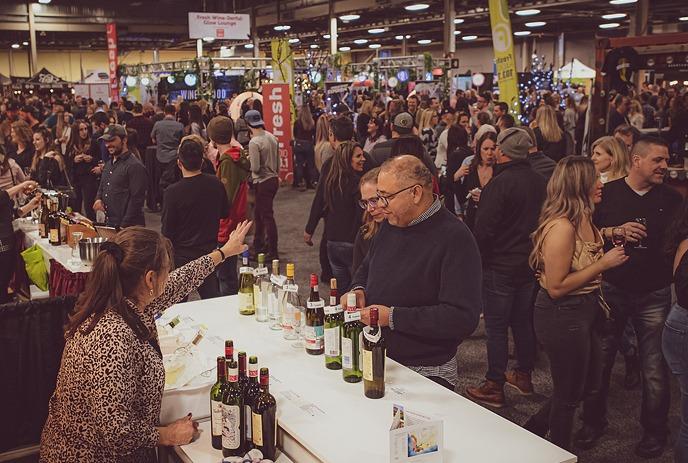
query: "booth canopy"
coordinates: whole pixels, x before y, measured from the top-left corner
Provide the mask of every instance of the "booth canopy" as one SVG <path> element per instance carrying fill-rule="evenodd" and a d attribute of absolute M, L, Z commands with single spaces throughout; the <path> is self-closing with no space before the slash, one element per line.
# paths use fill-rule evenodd
<path fill-rule="evenodd" d="M 90 73 L 82 79 L 81 83 L 88 84 L 93 84 L 102 83 L 109 84 L 109 77 L 107 71 L 95 71 Z"/>
<path fill-rule="evenodd" d="M 595 70 L 587 66 L 577 59 L 575 58 L 566 65 L 562 67 L 558 70 L 558 75 L 559 79 L 593 79 L 595 76 Z"/>
<path fill-rule="evenodd" d="M 43 68 L 29 79 L 22 83 L 26 86 L 38 86 L 41 88 L 62 88 L 70 84 L 49 71 L 45 68 Z"/>

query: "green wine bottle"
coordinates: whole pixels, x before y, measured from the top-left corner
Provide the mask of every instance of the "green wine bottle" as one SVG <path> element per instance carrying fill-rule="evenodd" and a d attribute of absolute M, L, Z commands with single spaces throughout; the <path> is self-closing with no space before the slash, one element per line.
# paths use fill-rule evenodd
<path fill-rule="evenodd" d="M 226 365 L 224 355 L 217 357 L 217 382 L 211 387 L 210 394 L 211 428 L 211 439 L 213 448 L 222 450 L 222 434 L 223 412 L 223 396 L 226 385 Z"/>
<path fill-rule="evenodd" d="M 260 392 L 258 360 L 256 356 L 251 356 L 249 359 L 249 381 L 244 393 L 244 406 L 246 414 L 246 436 L 247 450 L 253 449 L 252 432 L 252 410 L 255 405 L 255 401 Z"/>
<path fill-rule="evenodd" d="M 276 451 L 276 401 L 269 391 L 269 372 L 267 368 L 260 368 L 260 378 L 261 392 L 256 399 L 255 404 L 252 408 L 253 443 L 256 448 L 261 451 L 265 459 L 274 460 Z"/>
<path fill-rule="evenodd" d="M 223 414 L 222 451 L 224 457 L 233 456 L 244 456 L 245 452 L 245 444 L 244 440 L 245 432 L 245 423 L 243 402 L 243 398 L 239 384 L 238 366 L 236 361 L 230 360 L 228 363 L 228 383 L 223 396 Z"/>
<path fill-rule="evenodd" d="M 360 320 L 360 312 L 357 311 L 356 304 L 356 297 L 355 293 L 348 293 L 347 298 L 346 311 L 344 314 L 344 324 L 342 325 L 341 332 L 342 363 L 343 377 L 346 382 L 354 383 L 362 381 L 362 375 L 359 352 L 361 335 L 363 326 Z"/>
<path fill-rule="evenodd" d="M 338 370 L 342 368 L 341 341 L 341 327 L 343 323 L 343 314 L 341 306 L 338 303 L 337 280 L 333 277 L 330 282 L 330 300 L 329 305 L 324 308 L 325 317 L 324 322 L 325 363 L 327 369 Z"/>

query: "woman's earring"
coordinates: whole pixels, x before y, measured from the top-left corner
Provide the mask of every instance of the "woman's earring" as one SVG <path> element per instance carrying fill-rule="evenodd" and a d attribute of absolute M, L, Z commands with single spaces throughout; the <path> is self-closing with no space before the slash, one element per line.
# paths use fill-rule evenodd
<path fill-rule="evenodd" d="M 154 294 L 153 289 L 150 289 L 149 291 L 149 295 L 152 297 Z"/>

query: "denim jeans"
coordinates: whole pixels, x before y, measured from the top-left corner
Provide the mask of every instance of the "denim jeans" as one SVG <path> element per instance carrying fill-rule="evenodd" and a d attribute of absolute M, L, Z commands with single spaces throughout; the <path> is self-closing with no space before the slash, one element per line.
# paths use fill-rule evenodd
<path fill-rule="evenodd" d="M 535 351 L 535 337 L 533 325 L 533 294 L 536 281 L 531 277 L 516 277 L 500 273 L 486 268 L 483 275 L 483 288 L 484 316 L 487 339 L 488 369 L 486 379 L 503 384 L 508 363 L 508 331 L 511 326 L 515 345 L 517 361 L 517 370 L 528 373 L 532 371 L 534 365 Z"/>
<path fill-rule="evenodd" d="M 674 457 L 676 463 L 688 463 L 688 310 L 676 304 L 671 310 L 665 323 L 662 339 L 662 349 L 670 370 L 678 379 L 681 392 L 681 426 L 676 440 Z"/>
<path fill-rule="evenodd" d="M 304 179 L 307 187 L 313 187 L 315 182 L 318 180 L 318 173 L 315 167 L 314 152 L 314 147 L 312 143 L 303 141 L 299 141 L 298 145 L 294 147 L 294 186 L 298 186 Z"/>
<path fill-rule="evenodd" d="M 337 279 L 338 286 L 339 290 L 342 294 L 348 290 L 352 279 L 351 270 L 353 262 L 353 243 L 343 242 L 327 241 L 327 252 L 330 265 L 332 272 L 332 276 Z"/>
<path fill-rule="evenodd" d="M 219 265 L 216 269 L 219 291 L 219 295 L 223 296 L 234 295 L 238 293 L 239 287 L 239 281 L 237 271 L 237 266 L 238 256 L 232 256 L 227 258 L 224 262 Z"/>
<path fill-rule="evenodd" d="M 603 283 L 602 290 L 605 298 L 611 309 L 614 322 L 612 330 L 604 335 L 602 340 L 603 356 L 603 368 L 601 388 L 586 398 L 583 410 L 583 420 L 587 425 L 597 428 L 603 428 L 607 424 L 606 411 L 611 372 L 627 320 L 631 319 L 637 335 L 642 379 L 642 400 L 640 420 L 646 434 L 662 438 L 668 434 L 667 424 L 670 396 L 669 373 L 662 352 L 662 331 L 671 303 L 671 292 L 670 287 L 647 293 L 630 293 L 619 289 L 607 283 Z"/>
<path fill-rule="evenodd" d="M 598 390 L 601 378 L 602 350 L 598 326 L 602 322 L 603 313 L 598 301 L 598 292 L 581 295 L 566 296 L 553 300 L 543 288 L 536 297 L 534 313 L 534 321 L 535 331 L 549 359 L 553 386 L 552 396 L 528 422 L 525 427 L 543 437 L 549 429 L 552 443 L 569 451 L 572 446 L 572 430 L 575 411 L 579 403 L 589 391 Z"/>

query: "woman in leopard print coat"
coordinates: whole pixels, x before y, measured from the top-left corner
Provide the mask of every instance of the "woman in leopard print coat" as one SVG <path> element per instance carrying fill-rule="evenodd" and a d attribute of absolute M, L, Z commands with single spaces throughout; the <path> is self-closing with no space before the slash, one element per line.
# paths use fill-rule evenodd
<path fill-rule="evenodd" d="M 194 289 L 227 257 L 241 253 L 245 249 L 244 238 L 251 224 L 244 222 L 232 233 L 228 242 L 221 248 L 170 273 L 168 269 L 172 261 L 169 241 L 156 232 L 140 227 L 127 228 L 103 246 L 95 262 L 86 287 L 67 326 L 65 346 L 55 392 L 50 400 L 49 413 L 41 438 L 40 461 L 48 463 L 67 462 L 156 462 L 155 448 L 160 445 L 181 445 L 190 442 L 197 428 L 190 415 L 166 426 L 159 426 L 160 407 L 164 386 L 164 369 L 154 320 L 157 315 L 185 297 Z"/>

